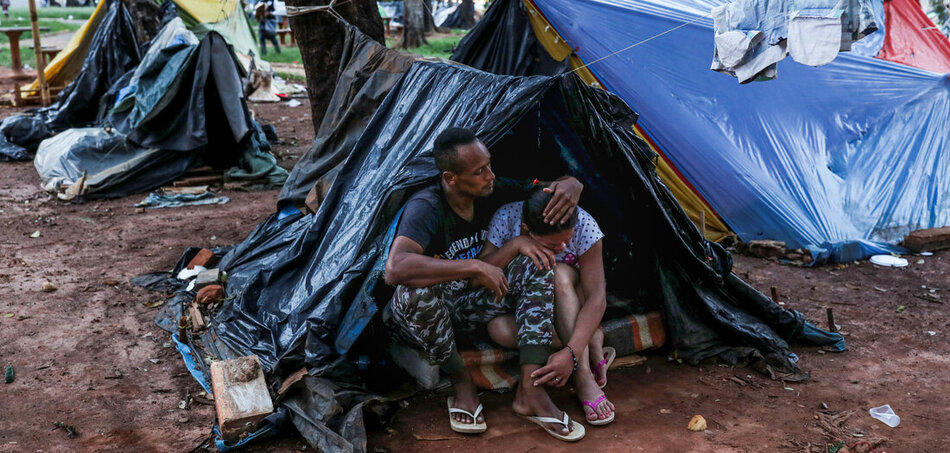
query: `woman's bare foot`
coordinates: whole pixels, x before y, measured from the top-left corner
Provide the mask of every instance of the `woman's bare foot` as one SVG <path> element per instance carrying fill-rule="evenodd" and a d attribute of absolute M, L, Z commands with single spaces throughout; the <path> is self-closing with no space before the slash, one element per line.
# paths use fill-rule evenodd
<path fill-rule="evenodd" d="M 600 363 L 606 359 L 603 344 L 603 330 L 599 328 L 594 333 L 588 346 L 590 364 L 590 368 L 594 373 L 594 377 L 596 382 L 599 387 L 603 387 L 607 381 L 607 368 L 606 363 L 602 364 Z"/>
<path fill-rule="evenodd" d="M 575 380 L 575 389 L 580 400 L 587 420 L 592 422 L 608 419 L 615 410 L 614 405 L 606 398 L 604 392 L 600 388 L 591 375 L 585 378 L 578 376 Z M 583 404 L 585 401 L 595 405 L 595 409 L 587 404 Z M 601 399 L 598 403 L 598 399 Z"/>

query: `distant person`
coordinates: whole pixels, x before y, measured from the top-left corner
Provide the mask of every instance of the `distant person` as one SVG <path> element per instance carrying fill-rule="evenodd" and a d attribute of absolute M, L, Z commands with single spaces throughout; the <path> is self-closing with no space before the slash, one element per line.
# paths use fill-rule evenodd
<path fill-rule="evenodd" d="M 0 0 L 0 8 L 1 6 L 5 17 L 8 18 L 10 17 L 9 10 L 10 4 L 10 0 Z"/>
<path fill-rule="evenodd" d="M 259 36 L 261 51 L 262 55 L 266 55 L 266 41 L 270 41 L 273 45 L 277 54 L 281 53 L 280 47 L 277 38 L 277 20 L 274 14 L 275 8 L 273 2 L 264 1 L 260 1 L 255 8 L 255 17 L 259 24 Z M 0 0 L 1 1 L 9 1 L 7 0 Z"/>

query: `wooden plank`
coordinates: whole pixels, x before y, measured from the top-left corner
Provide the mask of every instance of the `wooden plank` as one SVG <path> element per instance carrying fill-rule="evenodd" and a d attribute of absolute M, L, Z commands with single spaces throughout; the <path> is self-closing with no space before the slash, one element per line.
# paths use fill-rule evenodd
<path fill-rule="evenodd" d="M 173 187 L 180 187 L 191 186 L 223 184 L 223 175 L 213 175 L 211 176 L 201 176 L 185 178 L 180 180 L 173 181 Z"/>
<path fill-rule="evenodd" d="M 613 362 L 609 368 L 611 370 L 619 368 L 623 368 L 637 366 L 646 363 L 646 358 L 640 355 L 632 354 L 627 356 L 621 357 L 617 357 Z"/>
<path fill-rule="evenodd" d="M 254 355 L 230 360 L 211 363 L 211 378 L 217 416 L 223 439 L 230 442 L 240 439 L 245 434 L 255 430 L 259 421 L 274 411 L 273 406 L 258 357 Z"/>

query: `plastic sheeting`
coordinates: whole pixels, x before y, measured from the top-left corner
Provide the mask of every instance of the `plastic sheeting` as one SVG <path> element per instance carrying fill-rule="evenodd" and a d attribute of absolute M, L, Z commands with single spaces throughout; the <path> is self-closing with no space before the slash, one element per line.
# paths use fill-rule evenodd
<path fill-rule="evenodd" d="M 926 15 L 921 8 L 917 0 L 889 0 L 884 2 L 885 18 L 887 33 L 878 57 L 885 60 L 902 63 L 919 68 L 941 73 L 950 73 L 950 41 Z"/>
<path fill-rule="evenodd" d="M 574 76 L 518 78 L 494 75 L 443 63 L 417 62 L 394 88 L 363 131 L 320 209 L 314 215 L 271 216 L 218 264 L 229 276 L 227 292 L 230 298 L 210 325 L 221 341 L 239 354 L 256 354 L 272 377 L 285 375 L 305 365 L 312 375 L 346 380 L 351 366 L 334 345 L 339 338 L 354 337 L 388 298 L 378 270 L 389 248 L 385 233 L 406 196 L 437 174 L 429 148 L 439 130 L 456 125 L 471 127 L 491 147 L 496 174 L 520 178 L 571 173 L 586 185 L 581 204 L 599 221 L 607 236 L 605 243 L 608 287 L 613 291 L 667 306 L 674 342 L 682 357 L 692 363 L 716 355 L 737 363 L 759 358 L 778 368 L 798 370 L 786 343 L 803 331 L 802 314 L 781 308 L 730 274 L 731 258 L 717 245 L 704 240 L 657 177 L 651 162 L 654 156 L 630 128 L 637 117 L 618 97 L 588 87 Z M 496 193 L 494 201 L 499 204 L 512 199 Z M 349 333 L 341 324 L 359 329 Z"/>
<path fill-rule="evenodd" d="M 128 141 L 125 135 L 115 132 L 108 132 L 102 128 L 78 128 L 65 131 L 52 138 L 43 141 L 38 150 L 34 162 L 45 190 L 55 192 L 63 185 L 73 184 L 85 175 L 84 192 L 88 197 L 112 197 L 144 191 L 171 180 L 184 173 L 193 163 L 193 157 L 177 153 L 164 153 L 156 149 L 144 149 Z"/>
<path fill-rule="evenodd" d="M 460 42 L 453 52 L 451 59 L 478 69 L 496 74 L 525 76 L 530 75 L 557 75 L 568 68 L 568 60 L 557 61 L 540 45 L 528 20 L 523 0 L 495 0 L 490 6 L 480 21 Z"/>
<path fill-rule="evenodd" d="M 591 62 L 636 43 L 642 44 L 587 67 L 604 86 L 642 114 L 639 125 L 682 175 L 743 240 L 778 239 L 794 247 L 821 247 L 831 256 L 845 256 L 855 260 L 902 238 L 908 231 L 950 224 L 950 128 L 950 82 L 945 76 L 881 60 L 846 53 L 819 69 L 781 62 L 779 80 L 739 87 L 733 79 L 708 70 L 708 60 L 712 52 L 712 20 L 703 16 L 722 1 L 653 1 L 553 0 L 534 3 L 584 62 Z"/>
<path fill-rule="evenodd" d="M 337 82 L 325 115 L 311 147 L 296 163 L 282 189 L 279 199 L 280 206 L 292 205 L 302 208 L 308 193 L 318 179 L 322 178 L 346 159 L 366 125 L 390 90 L 415 61 L 412 56 L 389 49 L 351 27 L 347 27 Z"/>
<path fill-rule="evenodd" d="M 230 49 L 221 36 L 212 32 L 200 41 L 176 18 L 163 27 L 139 66 L 119 79 L 103 97 L 102 108 L 105 113 L 98 127 L 67 130 L 41 143 L 34 163 L 46 189 L 55 191 L 64 184 L 73 184 L 85 175 L 84 197 L 116 197 L 152 189 L 175 179 L 197 165 L 208 165 L 224 171 L 226 179 L 256 180 L 265 178 L 270 185 L 283 184 L 288 172 L 276 165 L 276 159 L 268 153 L 270 146 L 260 126 L 252 121 L 244 99 L 239 67 Z"/>
<path fill-rule="evenodd" d="M 462 21 L 461 15 L 462 11 L 462 2 L 446 17 L 446 19 L 438 26 L 448 28 L 461 28 L 466 29 L 471 27 L 463 26 Z M 477 26 L 477 20 L 476 23 Z"/>
<path fill-rule="evenodd" d="M 119 101 L 107 120 L 141 146 L 186 152 L 208 145 L 213 136 L 216 140 L 214 148 L 233 149 L 251 132 L 251 119 L 244 98 L 240 69 L 225 41 L 216 33 L 211 33 L 199 42 L 191 33 L 183 29 L 179 18 L 167 24 L 155 39 L 156 43 L 147 54 L 147 58 L 136 70 L 128 86 L 129 97 Z"/>
<path fill-rule="evenodd" d="M 123 3 L 118 0 L 111 0 L 107 14 L 95 31 L 80 73 L 60 92 L 49 121 L 50 129 L 59 130 L 90 125 L 98 120 L 99 110 L 99 100 L 113 84 L 116 80 L 139 64 L 141 57 L 132 18 Z"/>
<path fill-rule="evenodd" d="M 469 49 L 468 55 L 460 55 L 452 58 L 474 67 L 496 73 L 516 73 L 521 76 L 554 74 L 544 65 L 518 64 L 518 69 L 509 69 L 509 58 L 501 54 L 512 49 L 528 49 L 540 47 L 555 60 L 569 62 L 572 67 L 581 66 L 580 61 L 575 57 L 568 58 L 574 52 L 549 25 L 530 2 L 520 1 L 520 7 L 515 9 L 513 3 L 499 0 L 492 5 L 501 4 L 505 14 L 487 14 L 467 36 L 472 36 L 473 41 L 463 42 Z M 717 242 L 734 235 L 707 203 L 676 172 L 653 144 L 647 140 L 652 150 L 661 156 L 655 161 L 659 175 L 695 224 L 705 223 L 706 238 Z M 600 86 L 592 74 L 584 68 L 578 68 L 576 74 L 592 86 Z M 517 31 L 524 21 L 531 25 L 533 32 L 524 34 Z M 514 28 L 510 30 L 499 26 L 500 22 Z M 516 18 L 518 14 L 522 15 L 521 19 Z M 492 33 L 482 32 L 489 29 Z M 527 72 L 521 72 L 522 66 Z"/>

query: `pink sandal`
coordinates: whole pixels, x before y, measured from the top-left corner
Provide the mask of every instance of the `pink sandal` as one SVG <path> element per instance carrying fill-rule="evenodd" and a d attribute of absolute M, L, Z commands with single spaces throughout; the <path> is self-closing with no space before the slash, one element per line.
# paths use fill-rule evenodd
<path fill-rule="evenodd" d="M 592 425 L 597 426 L 605 425 L 610 423 L 614 420 L 615 416 L 615 410 L 611 410 L 610 416 L 606 419 L 590 420 L 585 412 L 585 419 L 588 423 Z M 597 414 L 597 406 L 603 401 L 607 399 L 606 394 L 602 394 L 597 400 L 592 403 L 588 401 L 581 401 L 583 405 L 590 407 L 595 415 Z"/>
<path fill-rule="evenodd" d="M 592 374 L 596 382 L 598 376 L 601 369 L 605 367 L 608 369 L 616 357 L 616 350 L 612 347 L 603 347 L 604 353 L 604 359 L 597 363 L 592 370 Z M 605 375 L 605 379 L 604 383 L 598 386 L 602 389 L 606 386 L 606 372 Z"/>

